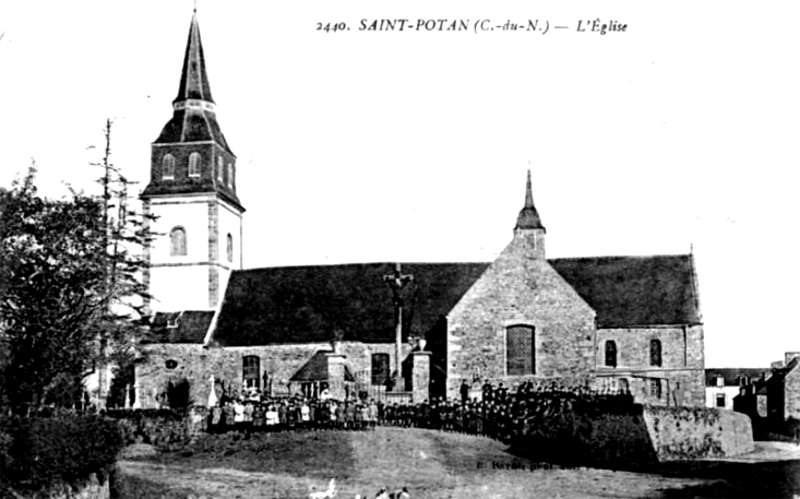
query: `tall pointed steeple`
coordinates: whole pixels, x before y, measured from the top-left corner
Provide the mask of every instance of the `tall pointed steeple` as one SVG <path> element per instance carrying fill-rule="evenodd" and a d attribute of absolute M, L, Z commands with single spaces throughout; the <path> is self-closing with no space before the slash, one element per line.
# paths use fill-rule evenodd
<path fill-rule="evenodd" d="M 199 100 L 213 104 L 209 82 L 197 18 L 196 9 L 192 17 L 185 54 L 178 94 L 173 103 L 176 108 L 191 100 Z"/>
<path fill-rule="evenodd" d="M 545 231 L 545 228 L 542 224 L 538 213 L 534 205 L 532 193 L 531 178 L 531 173 L 529 169 L 527 173 L 527 178 L 525 198 L 525 203 L 523 208 L 520 212 L 517 219 L 515 230 L 522 229 L 540 229 Z"/>
<path fill-rule="evenodd" d="M 146 267 L 143 278 L 153 299 L 146 301 L 145 306 L 150 311 L 174 312 L 184 310 L 215 310 L 232 271 L 242 268 L 242 217 L 245 210 L 237 196 L 237 174 L 236 157 L 230 149 L 217 121 L 215 105 L 212 97 L 197 17 L 196 9 L 192 17 L 182 67 L 178 94 L 172 102 L 173 114 L 151 146 L 150 181 L 142 194 L 143 210 L 156 218 L 145 221 L 154 236 L 145 251 Z"/>

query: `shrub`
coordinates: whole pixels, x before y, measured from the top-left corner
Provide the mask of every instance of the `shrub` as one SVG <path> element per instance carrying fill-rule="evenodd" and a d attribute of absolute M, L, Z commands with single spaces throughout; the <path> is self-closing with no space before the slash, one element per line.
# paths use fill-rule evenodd
<path fill-rule="evenodd" d="M 60 484 L 80 485 L 93 473 L 102 478 L 114 465 L 123 446 L 123 436 L 116 421 L 96 416 L 61 415 L 57 417 L 10 418 L 0 422 L 0 477 L 0 481 L 16 489 L 33 491 L 48 489 Z"/>
<path fill-rule="evenodd" d="M 155 445 L 159 450 L 174 450 L 187 444 L 191 440 L 185 414 L 181 412 L 168 409 L 126 409 L 108 411 L 108 416 L 117 419 L 120 425 L 125 444 L 143 443 Z"/>

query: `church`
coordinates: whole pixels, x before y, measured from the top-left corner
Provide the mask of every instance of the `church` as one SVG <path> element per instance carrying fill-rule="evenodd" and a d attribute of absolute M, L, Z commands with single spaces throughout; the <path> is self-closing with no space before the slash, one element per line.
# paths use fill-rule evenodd
<path fill-rule="evenodd" d="M 243 203 L 237 196 L 237 158 L 226 141 L 216 117 L 196 14 L 192 19 L 173 114 L 151 146 L 150 180 L 141 197 L 154 238 L 145 252 L 148 267 L 144 277 L 153 298 L 147 305 L 151 315 L 150 333 L 140 342 L 135 391 L 137 407 L 157 407 L 169 385 L 188 382 L 193 401 L 204 404 L 212 389 L 255 389 L 277 396 L 297 394 L 371 397 L 402 402 L 457 395 L 463 382 L 476 388 L 487 381 L 512 388 L 522 382 L 630 390 L 638 403 L 704 406 L 704 336 L 693 255 L 547 259 L 546 229 L 534 203 L 530 171 L 509 244 L 493 262 L 459 263 L 375 263 L 242 269 Z"/>

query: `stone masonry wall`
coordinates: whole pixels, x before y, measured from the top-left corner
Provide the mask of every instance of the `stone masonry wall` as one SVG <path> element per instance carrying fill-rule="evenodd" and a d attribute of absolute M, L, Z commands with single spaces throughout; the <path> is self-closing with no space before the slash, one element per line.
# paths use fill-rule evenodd
<path fill-rule="evenodd" d="M 786 375 L 784 382 L 784 418 L 792 417 L 800 420 L 800 368 L 796 367 Z"/>
<path fill-rule="evenodd" d="M 534 459 L 581 464 L 603 463 L 638 464 L 659 461 L 689 460 L 716 457 L 734 456 L 752 451 L 754 447 L 749 416 L 731 411 L 701 408 L 643 406 L 639 404 L 624 407 L 594 407 L 590 405 L 576 405 L 561 408 L 553 413 L 545 413 L 526 422 L 525 436 L 513 442 L 516 450 Z"/>
<path fill-rule="evenodd" d="M 619 379 L 626 379 L 637 402 L 658 405 L 681 405 L 701 407 L 705 405 L 703 330 L 702 326 L 687 326 L 634 328 L 598 329 L 596 351 L 598 377 L 612 377 L 617 380 L 614 388 L 619 386 Z M 650 342 L 653 338 L 660 340 L 662 348 L 662 362 L 660 367 L 650 365 Z M 608 340 L 614 341 L 617 349 L 617 367 L 606 366 L 605 345 Z M 661 397 L 652 386 L 653 380 L 661 379 Z"/>
<path fill-rule="evenodd" d="M 143 360 L 137 364 L 136 375 L 141 408 L 157 407 L 157 395 L 165 390 L 170 381 L 175 382 L 184 379 L 189 380 L 192 400 L 198 404 L 205 405 L 210 391 L 209 377 L 213 374 L 217 381 L 224 380 L 236 388 L 242 387 L 243 356 L 256 355 L 260 360 L 260 380 L 265 372 L 273 381 L 274 387 L 286 385 L 294 374 L 319 350 L 330 351 L 332 346 L 326 342 L 312 344 L 256 346 L 248 347 L 203 348 L 201 344 L 163 344 L 147 345 L 144 349 Z M 394 344 L 368 344 L 353 342 L 342 342 L 341 351 L 346 357 L 345 362 L 354 374 L 371 369 L 371 353 L 394 353 Z M 173 369 L 166 368 L 166 360 L 177 360 L 177 366 Z M 403 357 L 408 354 L 411 346 L 403 345 Z"/>
<path fill-rule="evenodd" d="M 456 396 L 462 379 L 481 379 L 513 385 L 527 378 L 587 379 L 591 377 L 594 364 L 593 342 L 595 313 L 563 278 L 542 258 L 536 258 L 528 240 L 524 237 L 517 236 L 462 298 L 448 315 L 447 368 L 447 396 Z M 508 376 L 506 372 L 506 328 L 514 325 L 527 325 L 535 327 L 535 374 L 531 376 Z"/>
<path fill-rule="evenodd" d="M 683 460 L 700 458 L 732 456 L 754 451 L 752 424 L 749 416 L 735 412 L 722 409 L 698 408 L 669 408 L 645 406 L 644 417 L 650 438 L 660 461 Z"/>

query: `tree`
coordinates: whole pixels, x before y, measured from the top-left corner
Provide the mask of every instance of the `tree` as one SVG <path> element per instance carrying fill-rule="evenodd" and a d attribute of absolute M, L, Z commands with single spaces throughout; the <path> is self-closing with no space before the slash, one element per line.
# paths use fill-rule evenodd
<path fill-rule="evenodd" d="M 32 166 L 25 177 L 15 182 L 10 190 L 0 189 L 0 357 L 0 402 L 19 414 L 49 401 L 65 404 L 87 373 L 95 367 L 112 361 L 123 362 L 132 358 L 133 339 L 139 332 L 140 309 L 147 291 L 140 278 L 144 262 L 139 250 L 149 238 L 140 219 L 127 205 L 128 182 L 110 163 L 110 120 L 106 129 L 106 152 L 104 159 L 103 196 L 93 196 L 72 190 L 66 199 L 47 199 L 39 195 L 35 187 L 36 167 Z"/>
<path fill-rule="evenodd" d="M 12 189 L 0 191 L 0 281 L 2 285 L 0 303 L 0 318 L 3 322 L 4 364 L 2 384 L 4 394 L 10 407 L 18 411 L 41 403 L 52 388 L 84 372 L 86 359 L 91 358 L 95 320 L 105 304 L 103 293 L 105 274 L 103 252 L 101 205 L 90 197 L 75 195 L 68 201 L 44 199 L 38 195 L 35 186 L 36 167 L 31 167 L 23 180 L 15 183 Z"/>

